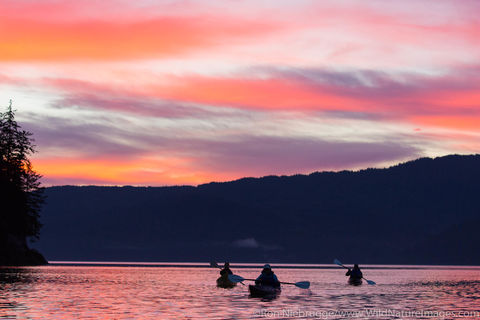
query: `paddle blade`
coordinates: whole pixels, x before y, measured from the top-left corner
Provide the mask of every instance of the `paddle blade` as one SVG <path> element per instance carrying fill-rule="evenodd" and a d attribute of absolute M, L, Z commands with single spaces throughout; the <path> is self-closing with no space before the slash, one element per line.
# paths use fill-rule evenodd
<path fill-rule="evenodd" d="M 376 285 L 376 283 L 374 281 L 365 279 L 369 285 Z"/>
<path fill-rule="evenodd" d="M 343 265 L 338 259 L 334 259 L 334 264 L 336 264 L 340 266 L 344 266 Z"/>
<path fill-rule="evenodd" d="M 245 281 L 246 280 L 242 277 L 238 275 L 232 274 L 231 273 L 228 277 L 228 279 L 232 282 L 237 283 Z"/>
<path fill-rule="evenodd" d="M 308 289 L 310 286 L 310 282 L 308 281 L 301 281 L 303 282 L 299 282 L 295 283 L 295 286 L 303 289 Z"/>
<path fill-rule="evenodd" d="M 210 263 L 210 267 L 219 268 L 221 267 L 214 261 L 211 261 Z"/>

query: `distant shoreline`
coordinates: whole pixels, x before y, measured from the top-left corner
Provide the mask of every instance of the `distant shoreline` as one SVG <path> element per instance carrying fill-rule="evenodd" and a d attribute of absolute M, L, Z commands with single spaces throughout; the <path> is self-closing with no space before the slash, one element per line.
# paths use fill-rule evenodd
<path fill-rule="evenodd" d="M 167 268 L 171 267 L 180 268 L 214 268 L 205 262 L 126 262 L 104 261 L 49 261 L 49 266 L 83 266 L 116 267 L 156 267 Z M 472 270 L 476 270 L 480 269 L 480 266 L 443 265 L 378 265 L 367 264 L 360 266 L 364 269 L 389 269 L 404 270 L 408 269 L 412 270 L 417 269 L 446 269 L 450 270 L 455 269 Z M 277 263 L 272 265 L 277 269 L 338 269 L 339 267 L 334 264 L 301 264 Z M 231 262 L 232 268 L 242 269 L 251 268 L 261 268 L 264 263 L 237 263 Z"/>

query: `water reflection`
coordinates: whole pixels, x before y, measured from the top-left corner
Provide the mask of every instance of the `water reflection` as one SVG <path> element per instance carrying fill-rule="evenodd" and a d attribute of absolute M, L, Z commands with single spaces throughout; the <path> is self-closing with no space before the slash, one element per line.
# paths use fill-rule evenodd
<path fill-rule="evenodd" d="M 274 318 L 287 319 L 294 317 L 308 319 L 312 318 L 345 319 L 357 312 L 368 310 L 399 312 L 431 311 L 480 312 L 480 269 L 456 270 L 432 269 L 406 270 L 384 269 L 366 270 L 367 275 L 377 282 L 376 286 L 361 285 L 357 287 L 349 286 L 342 270 L 328 269 L 275 269 L 281 281 L 292 282 L 307 280 L 313 282 L 309 291 L 286 285 L 282 286 L 282 293 L 275 299 L 250 298 L 247 286 L 238 285 L 234 288 L 226 290 L 216 286 L 217 270 L 208 268 L 100 267 L 47 266 L 43 267 L 0 269 L 0 318 L 35 319 L 232 319 Z M 254 277 L 258 274 L 258 269 L 240 269 L 236 271 L 245 278 Z M 396 316 L 379 313 L 371 317 L 364 313 L 360 318 L 390 319 Z"/>

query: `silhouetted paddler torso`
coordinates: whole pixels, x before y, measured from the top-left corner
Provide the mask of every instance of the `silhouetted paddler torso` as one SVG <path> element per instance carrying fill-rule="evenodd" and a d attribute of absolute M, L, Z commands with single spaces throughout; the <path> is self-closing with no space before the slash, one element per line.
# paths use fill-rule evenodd
<path fill-rule="evenodd" d="M 359 264 L 355 264 L 353 269 L 349 269 L 346 273 L 346 276 L 350 276 L 351 279 L 355 279 L 355 280 L 364 278 L 363 277 L 363 275 L 358 265 Z"/>
<path fill-rule="evenodd" d="M 274 273 L 271 269 L 270 265 L 266 264 L 259 277 L 255 280 L 255 284 L 276 287 L 276 288 L 280 287 L 280 283 L 278 279 Z"/>
<path fill-rule="evenodd" d="M 227 262 L 226 261 L 223 268 L 220 272 L 220 275 L 223 277 L 229 277 L 227 276 L 234 273 L 230 270 L 229 265 L 229 263 Z"/>

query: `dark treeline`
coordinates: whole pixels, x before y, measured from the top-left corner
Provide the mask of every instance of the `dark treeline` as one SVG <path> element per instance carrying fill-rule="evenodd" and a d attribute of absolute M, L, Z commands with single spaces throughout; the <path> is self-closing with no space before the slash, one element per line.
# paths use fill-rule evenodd
<path fill-rule="evenodd" d="M 43 190 L 40 186 L 40 176 L 33 170 L 28 156 L 35 152 L 30 132 L 22 130 L 15 120 L 15 115 L 11 103 L 6 112 L 0 114 L 0 244 L 0 265 L 31 265 L 42 264 L 46 262 L 42 256 L 36 251 L 28 248 L 27 239 L 38 239 L 40 228 L 39 215 L 40 207 L 43 202 Z"/>
<path fill-rule="evenodd" d="M 418 264 L 480 264 L 480 245 L 476 238 L 480 224 L 480 155 L 466 156 L 447 156 L 434 159 L 424 158 L 385 169 L 370 169 L 359 171 L 327 172 L 281 177 L 248 178 L 226 183 L 212 183 L 194 187 L 55 187 L 46 189 L 49 200 L 42 213 L 45 226 L 38 246 L 51 260 L 156 261 L 208 261 L 212 259 L 252 262 L 294 262 L 331 263 L 335 256 L 346 262 Z"/>

